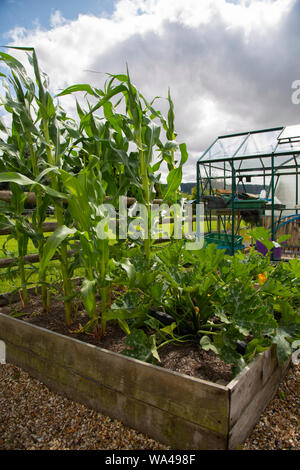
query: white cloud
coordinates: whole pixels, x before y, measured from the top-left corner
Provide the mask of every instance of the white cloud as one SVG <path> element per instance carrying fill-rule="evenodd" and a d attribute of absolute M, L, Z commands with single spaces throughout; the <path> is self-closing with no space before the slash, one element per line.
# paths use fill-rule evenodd
<path fill-rule="evenodd" d="M 52 28 L 55 28 L 60 26 L 64 24 L 65 22 L 65 20 L 62 14 L 59 10 L 56 10 L 51 14 L 50 19 L 50 24 Z"/>
<path fill-rule="evenodd" d="M 49 30 L 17 28 L 11 32 L 12 45 L 35 46 L 41 67 L 50 77 L 52 88 L 56 91 L 72 84 L 88 82 L 102 88 L 105 78 L 104 72 L 123 73 L 128 62 L 132 79 L 148 100 L 158 95 L 165 97 L 170 86 L 175 109 L 178 140 L 187 142 L 191 157 L 185 173 L 185 180 L 195 171 L 194 161 L 216 136 L 228 132 L 284 124 L 292 124 L 300 120 L 300 114 L 297 106 L 291 104 L 291 83 L 300 77 L 300 71 L 296 59 L 299 55 L 300 47 L 298 28 L 300 16 L 299 2 L 295 0 L 253 0 L 231 3 L 222 0 L 119 0 L 111 17 L 98 17 L 81 13 L 76 20 L 67 20 L 58 10 L 51 14 Z M 166 111 L 166 101 L 161 101 L 159 105 Z M 91 73 L 86 70 L 93 70 L 100 73 Z M 65 103 L 70 107 L 70 99 Z"/>

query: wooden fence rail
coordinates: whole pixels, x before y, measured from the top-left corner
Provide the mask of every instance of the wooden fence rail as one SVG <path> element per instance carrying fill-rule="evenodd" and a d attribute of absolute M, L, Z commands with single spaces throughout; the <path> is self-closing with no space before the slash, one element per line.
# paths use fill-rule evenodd
<path fill-rule="evenodd" d="M 43 223 L 42 228 L 43 232 L 46 233 L 50 233 L 54 232 L 57 228 L 58 227 L 57 222 L 53 221 L 55 222 L 47 222 Z M 171 218 L 164 218 L 158 222 L 161 224 L 174 223 L 175 218 L 169 217 Z M 0 236 L 3 235 L 7 235 L 11 234 L 11 229 L 7 228 L 8 229 L 0 229 Z M 196 222 L 196 217 L 192 217 L 192 222 Z M 186 223 L 189 220 L 185 219 Z M 74 225 L 75 227 L 76 225 L 76 221 Z M 118 226 L 118 219 L 117 221 L 116 220 Z"/>
<path fill-rule="evenodd" d="M 16 258 L 0 258 L 0 269 L 6 268 L 10 266 L 17 265 L 18 263 L 18 257 L 14 257 Z M 23 257 L 23 261 L 24 265 L 35 263 L 37 263 L 41 260 L 38 254 L 30 254 Z M 153 244 L 156 245 L 158 244 L 170 242 L 170 238 L 157 238 L 159 239 L 154 239 Z M 67 253 L 68 257 L 71 257 L 78 253 L 78 250 L 68 250 Z M 54 260 L 59 259 L 59 256 L 55 254 L 50 260 Z"/>
<path fill-rule="evenodd" d="M 18 261 L 18 257 L 14 258 L 6 258 L 0 259 L 0 269 L 10 267 L 8 266 L 16 265 Z M 51 222 L 46 222 L 42 224 L 42 229 L 44 233 L 51 233 L 55 231 L 58 226 L 56 221 Z M 40 261 L 39 254 L 30 254 L 25 256 L 24 257 L 24 264 L 36 263 Z M 31 192 L 26 193 L 25 205 L 34 206 L 36 203 L 36 198 L 35 193 Z M 1 190 L 0 193 L 0 200 L 7 202 L 10 202 L 12 197 L 12 191 L 5 191 Z M 166 217 L 160 219 L 159 224 L 174 223 L 175 219 L 174 217 Z M 168 238 L 158 238 L 153 241 L 154 245 L 168 242 L 171 240 Z M 127 206 L 133 205 L 137 200 L 133 197 L 127 197 Z M 0 235 L 7 235 L 11 234 L 11 229 L 8 228 L 0 230 Z M 154 199 L 153 204 L 160 204 L 164 201 L 161 199 Z M 74 250 L 68 250 L 68 256 L 72 256 L 77 252 Z M 54 255 L 51 260 L 58 259 L 58 255 Z M 192 218 L 192 222 L 196 222 L 196 218 L 194 215 Z M 106 197 L 106 200 L 109 201 L 111 197 Z M 185 218 L 185 222 L 187 222 L 189 218 Z M 118 226 L 118 219 L 116 222 Z M 67 203 L 67 200 L 64 201 Z M 76 221 L 75 224 L 76 227 Z"/>
<path fill-rule="evenodd" d="M 4 259 L 0 259 L 0 269 L 8 267 L 12 265 L 17 265 L 18 261 L 18 258 L 2 258 Z M 25 255 L 23 259 L 24 260 L 24 264 L 29 264 L 36 263 L 40 261 L 39 255 L 37 254 L 28 254 L 30 255 Z M 67 254 L 69 258 L 70 257 L 73 256 L 76 252 L 75 250 L 68 250 Z M 52 260 L 58 259 L 58 255 L 53 255 Z"/>
<path fill-rule="evenodd" d="M 25 192 L 24 194 L 26 195 L 25 204 L 26 205 L 34 206 L 36 203 L 36 196 L 34 192 Z M 10 202 L 12 197 L 12 191 L 6 190 L 1 190 L 0 193 L 0 200 L 4 201 L 5 202 Z M 133 197 L 127 197 L 127 205 L 129 206 L 133 205 L 136 201 L 137 200 Z M 153 204 L 160 204 L 164 201 L 161 199 L 154 199 Z M 107 201 L 111 200 L 110 196 L 105 196 Z M 65 199 L 63 200 L 67 205 L 68 201 L 69 200 Z"/>

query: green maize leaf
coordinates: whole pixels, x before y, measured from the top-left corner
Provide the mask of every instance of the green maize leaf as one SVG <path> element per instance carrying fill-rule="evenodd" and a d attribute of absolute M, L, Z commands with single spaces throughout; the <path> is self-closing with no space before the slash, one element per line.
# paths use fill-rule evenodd
<path fill-rule="evenodd" d="M 175 141 L 167 141 L 164 146 L 164 150 L 168 151 L 170 150 L 174 150 L 174 151 L 178 149 L 178 143 Z"/>
<path fill-rule="evenodd" d="M 6 172 L 4 173 L 0 173 L 0 183 L 7 182 L 15 183 L 22 186 L 35 185 L 40 187 L 45 193 L 57 198 L 62 198 L 60 199 L 66 198 L 66 194 L 64 194 L 52 189 L 52 188 L 41 184 L 37 182 L 32 180 L 24 175 L 21 174 L 16 172 Z"/>
<path fill-rule="evenodd" d="M 35 50 L 33 47 L 28 47 L 6 46 L 2 46 L 9 49 L 20 50 L 30 52 L 32 52 L 32 56 L 28 56 L 30 62 L 34 67 L 35 74 L 39 88 L 40 96 L 41 100 L 43 95 L 43 90 L 39 71 L 38 66 Z M 17 68 L 21 79 L 25 87 L 30 90 L 31 93 L 34 93 L 34 86 L 32 81 L 28 78 L 26 74 L 25 69 L 22 64 L 13 57 L 9 56 L 6 60 L 10 61 L 10 66 Z M 5 53 L 1 53 L 2 55 Z"/>
<path fill-rule="evenodd" d="M 59 227 L 48 237 L 44 247 L 44 251 L 42 259 L 40 260 L 40 264 L 39 271 L 41 277 L 44 272 L 59 245 L 70 235 L 76 233 L 76 229 L 74 228 L 72 229 L 64 225 Z"/>
<path fill-rule="evenodd" d="M 81 290 L 81 294 L 84 305 L 90 318 L 92 318 L 95 313 L 95 299 L 96 289 L 95 291 L 96 284 L 96 280 L 91 280 L 85 279 L 82 286 Z"/>
<path fill-rule="evenodd" d="M 33 52 L 34 50 L 34 48 L 33 47 L 17 46 L 0 46 L 1 47 L 8 49 L 11 49 L 20 50 Z"/>
<path fill-rule="evenodd" d="M 7 135 L 8 131 L 8 130 L 1 118 L 0 119 L 0 131 L 5 132 Z"/>
<path fill-rule="evenodd" d="M 18 72 L 21 71 L 26 74 L 25 69 L 21 62 L 20 62 L 14 57 L 10 55 L 3 52 L 0 52 L 0 60 L 2 60 L 12 69 L 14 69 L 18 71 Z"/>
<path fill-rule="evenodd" d="M 121 82 L 127 82 L 128 80 L 128 78 L 126 74 L 114 74 L 108 73 L 107 75 L 113 78 L 112 79 L 110 82 L 111 84 L 112 82 L 112 81 L 116 79 L 120 81 Z"/>
<path fill-rule="evenodd" d="M 151 172 L 154 173 L 158 171 L 164 159 L 161 159 L 151 167 Z"/>
<path fill-rule="evenodd" d="M 109 102 L 104 103 L 103 107 L 104 113 L 105 118 L 106 118 L 114 129 L 120 134 L 122 133 L 122 129 L 120 125 L 121 124 L 122 124 L 120 120 L 117 115 L 113 112 L 113 107 L 112 103 L 108 101 Z"/>
<path fill-rule="evenodd" d="M 168 119 L 168 123 L 167 138 L 170 140 L 174 140 L 176 136 L 174 132 L 174 121 L 175 117 L 174 110 L 174 106 L 170 93 L 170 89 L 168 89 L 168 100 L 169 104 Z"/>
<path fill-rule="evenodd" d="M 187 160 L 188 158 L 188 154 L 186 149 L 186 145 L 187 144 L 183 143 L 179 145 L 179 147 L 181 154 L 181 158 L 179 167 L 171 169 L 167 177 L 167 188 L 166 192 L 164 196 L 164 201 L 166 201 L 170 198 L 174 196 L 175 193 L 178 189 L 181 183 L 182 179 L 182 167 Z"/>
<path fill-rule="evenodd" d="M 65 89 L 55 96 L 57 97 L 67 95 L 75 92 L 84 91 L 90 95 L 95 97 L 99 97 L 98 96 L 90 85 L 86 84 L 77 84 L 70 86 Z"/>
<path fill-rule="evenodd" d="M 150 125 L 146 127 L 145 133 L 144 137 L 146 145 L 146 164 L 148 165 L 151 163 L 153 151 L 153 148 L 156 144 L 159 139 L 160 132 L 161 128 L 157 125 L 153 123 L 150 124 Z"/>
<path fill-rule="evenodd" d="M 77 99 L 76 100 L 76 104 L 77 112 L 81 120 L 84 116 L 85 116 L 85 114 L 81 107 L 80 106 Z"/>
<path fill-rule="evenodd" d="M 125 333 L 127 335 L 131 334 L 130 333 L 130 329 L 127 322 L 125 320 L 119 319 L 118 318 L 118 322 L 121 328 Z"/>
<path fill-rule="evenodd" d="M 163 202 L 166 201 L 173 196 L 175 192 L 179 187 L 182 180 L 182 168 L 180 165 L 180 167 L 172 169 L 169 173 L 167 177 L 167 190 L 164 196 L 163 201 Z"/>
<path fill-rule="evenodd" d="M 181 157 L 180 166 L 184 165 L 188 158 L 188 154 L 186 145 L 185 143 L 181 143 L 179 146 L 179 148 L 181 153 Z"/>
<path fill-rule="evenodd" d="M 48 168 L 47 168 L 40 173 L 36 180 L 38 182 L 43 179 L 43 177 L 50 173 L 55 172 L 53 173 L 59 174 L 59 168 L 57 167 L 50 167 Z"/>
<path fill-rule="evenodd" d="M 14 223 L 6 216 L 2 214 L 0 214 L 0 230 L 12 229 L 10 228 L 14 227 Z"/>
<path fill-rule="evenodd" d="M 16 172 L 6 172 L 4 173 L 0 173 L 0 183 L 7 182 L 12 182 L 23 186 L 36 184 L 35 182 L 24 175 L 22 175 Z"/>

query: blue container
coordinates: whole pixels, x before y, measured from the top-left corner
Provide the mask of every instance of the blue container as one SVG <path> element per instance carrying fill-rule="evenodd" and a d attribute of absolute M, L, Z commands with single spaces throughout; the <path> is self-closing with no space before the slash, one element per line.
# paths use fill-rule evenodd
<path fill-rule="evenodd" d="M 231 254 L 231 235 L 224 233 L 212 232 L 204 235 L 205 244 L 216 244 L 218 249 L 225 249 L 227 254 Z M 244 249 L 244 245 L 242 243 L 242 236 L 235 235 L 234 238 L 234 252 Z"/>

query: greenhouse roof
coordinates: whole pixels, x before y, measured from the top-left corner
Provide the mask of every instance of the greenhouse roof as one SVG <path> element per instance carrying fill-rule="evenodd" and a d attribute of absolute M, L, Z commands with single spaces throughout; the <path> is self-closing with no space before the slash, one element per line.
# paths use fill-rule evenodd
<path fill-rule="evenodd" d="M 229 167 L 228 162 L 238 160 L 240 161 L 239 168 L 244 167 L 243 169 L 257 167 L 271 169 L 271 156 L 274 155 L 274 164 L 275 168 L 282 167 L 289 165 L 289 167 L 294 167 L 300 166 L 300 125 L 293 125 L 295 126 L 280 127 L 227 135 L 219 136 L 205 152 L 199 158 L 198 163 L 208 164 L 215 163 L 215 167 L 220 169 L 226 164 L 218 165 L 221 162 L 227 162 L 225 167 Z"/>

